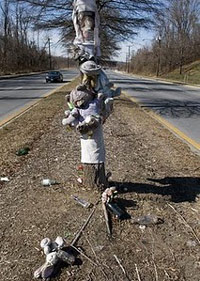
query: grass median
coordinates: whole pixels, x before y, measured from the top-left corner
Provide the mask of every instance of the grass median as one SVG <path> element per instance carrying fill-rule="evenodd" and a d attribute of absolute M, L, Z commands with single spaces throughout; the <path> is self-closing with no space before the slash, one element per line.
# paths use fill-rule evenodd
<path fill-rule="evenodd" d="M 28 147 L 31 149 L 35 141 L 39 139 L 43 134 L 48 131 L 50 125 L 56 113 L 63 108 L 64 111 L 66 104 L 64 98 L 67 92 L 71 91 L 77 84 L 79 80 L 78 76 L 71 82 L 64 85 L 56 91 L 51 95 L 41 99 L 37 104 L 5 126 L 0 130 L 0 174 L 2 176 L 7 176 L 14 173 L 19 166 L 22 160 L 15 154 L 17 150 L 23 147 Z"/>

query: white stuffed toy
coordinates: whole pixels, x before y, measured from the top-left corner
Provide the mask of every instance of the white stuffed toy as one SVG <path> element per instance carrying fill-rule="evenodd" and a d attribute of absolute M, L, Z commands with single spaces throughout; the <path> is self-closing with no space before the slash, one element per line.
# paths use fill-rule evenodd
<path fill-rule="evenodd" d="M 40 245 L 43 250 L 45 255 L 46 255 L 46 259 L 45 263 L 34 272 L 34 278 L 38 279 L 39 278 L 43 278 L 45 279 L 50 277 L 54 274 L 55 267 L 60 261 L 65 262 L 71 265 L 75 264 L 75 256 L 74 256 L 63 250 L 63 249 L 65 245 L 64 239 L 62 237 L 58 236 L 55 241 L 51 241 L 49 238 L 45 238 L 41 241 Z"/>

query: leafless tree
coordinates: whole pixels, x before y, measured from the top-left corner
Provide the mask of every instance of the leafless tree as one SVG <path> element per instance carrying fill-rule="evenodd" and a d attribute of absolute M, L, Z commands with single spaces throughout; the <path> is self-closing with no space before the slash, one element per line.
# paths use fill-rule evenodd
<path fill-rule="evenodd" d="M 0 70 L 1 74 L 17 72 L 38 70 L 47 69 L 48 65 L 48 55 L 44 49 L 38 49 L 35 42 L 31 41 L 29 35 L 32 28 L 33 15 L 33 11 L 25 4 L 20 3 L 16 1 L 8 0 L 2 0 L 0 3 L 0 66 Z"/>
<path fill-rule="evenodd" d="M 146 56 L 147 62 L 148 60 L 150 64 L 147 69 L 144 65 L 143 69 L 147 71 L 156 71 L 156 61 L 158 61 L 158 55 L 162 56 L 161 57 L 160 66 L 162 72 L 167 72 L 179 67 L 179 73 L 182 74 L 183 70 L 183 65 L 191 62 L 195 60 L 200 58 L 200 26 L 199 22 L 200 18 L 200 0 L 167 0 L 165 9 L 164 9 L 158 13 L 157 17 L 156 26 L 158 35 L 161 39 L 159 47 L 158 41 L 154 40 L 151 47 L 147 50 L 144 49 L 137 53 L 136 57 L 132 59 L 135 61 L 142 57 L 142 56 Z M 137 66 L 134 62 L 134 67 L 137 68 Z M 158 49 L 160 46 L 160 50 Z"/>
<path fill-rule="evenodd" d="M 140 27 L 146 28 L 153 23 L 153 15 L 157 10 L 163 0 L 97 0 L 98 9 L 100 14 L 101 22 L 101 32 L 100 30 L 102 45 L 102 52 L 104 57 L 109 57 L 116 50 L 118 50 L 118 42 L 131 39 L 131 37 L 135 35 Z M 34 7 L 38 15 L 35 21 L 35 26 L 38 28 L 44 28 L 48 29 L 53 28 L 60 29 L 62 37 L 62 41 L 66 46 L 74 37 L 74 31 L 71 18 L 72 10 L 72 0 L 18 0 Z"/>

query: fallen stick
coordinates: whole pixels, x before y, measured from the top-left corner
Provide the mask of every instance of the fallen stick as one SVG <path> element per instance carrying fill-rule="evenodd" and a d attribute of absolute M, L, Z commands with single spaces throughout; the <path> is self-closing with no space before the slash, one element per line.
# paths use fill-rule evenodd
<path fill-rule="evenodd" d="M 116 255 L 113 255 L 118 264 L 122 270 L 122 271 L 127 279 L 129 281 L 130 281 L 130 280 L 124 268 Z"/>
<path fill-rule="evenodd" d="M 166 270 L 164 270 L 164 272 L 168 279 L 170 280 L 170 277 Z"/>
<path fill-rule="evenodd" d="M 192 227 L 191 227 L 183 216 L 169 203 L 167 203 L 168 206 L 174 210 L 174 212 L 178 214 L 181 218 L 185 226 L 189 228 L 200 245 L 200 240 Z"/>
<path fill-rule="evenodd" d="M 155 280 L 158 281 L 159 281 L 158 274 L 157 267 L 154 260 L 153 259 L 153 263 L 155 271 Z"/>
<path fill-rule="evenodd" d="M 97 266 L 99 265 L 96 263 L 81 251 L 76 247 L 72 245 L 70 246 L 73 248 L 84 257 L 94 265 Z"/>
<path fill-rule="evenodd" d="M 139 271 L 136 263 L 135 266 L 136 272 L 138 280 L 138 281 L 142 281 L 141 280 L 140 276 Z"/>
<path fill-rule="evenodd" d="M 149 230 L 150 233 L 152 238 L 152 243 L 153 241 L 152 246 L 152 261 L 154 266 L 155 274 L 155 280 L 158 281 L 158 274 L 157 267 L 155 263 L 155 255 L 154 257 L 155 249 L 155 241 L 152 230 Z"/>
<path fill-rule="evenodd" d="M 96 207 L 94 207 L 94 208 L 88 217 L 86 221 L 81 228 L 77 233 L 75 236 L 75 238 L 73 240 L 70 245 L 73 246 L 74 246 L 79 239 L 82 233 L 88 224 L 94 213 L 96 209 Z"/>
<path fill-rule="evenodd" d="M 107 275 L 102 268 L 102 265 L 99 261 L 94 249 L 92 245 L 86 235 L 86 239 L 91 248 L 92 251 L 95 257 L 97 264 L 98 262 L 99 268 L 99 269 L 102 273 L 106 279 L 107 280 L 109 281 L 108 277 L 107 276 Z"/>
<path fill-rule="evenodd" d="M 86 237 L 85 236 L 86 240 L 91 248 L 92 251 L 94 255 L 97 262 L 98 262 L 98 259 L 95 251 L 92 245 L 87 236 Z"/>
<path fill-rule="evenodd" d="M 108 212 L 107 211 L 106 204 L 102 202 L 102 206 L 104 214 L 106 224 L 108 235 L 111 236 L 112 235 L 110 226 L 109 221 Z"/>

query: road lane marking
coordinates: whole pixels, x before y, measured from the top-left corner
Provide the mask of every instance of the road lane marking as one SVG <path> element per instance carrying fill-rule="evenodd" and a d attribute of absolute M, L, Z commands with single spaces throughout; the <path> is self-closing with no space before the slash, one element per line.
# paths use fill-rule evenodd
<path fill-rule="evenodd" d="M 185 141 L 193 147 L 198 150 L 200 150 L 200 143 L 197 142 L 188 136 L 169 122 L 162 117 L 157 114 L 151 109 L 148 108 L 148 110 L 149 111 L 145 112 L 155 119 L 160 123 L 163 125 L 176 135 Z M 127 92 L 122 91 L 123 94 L 132 101 L 140 106 L 144 106 L 146 109 L 145 104 L 143 104 L 137 99 L 133 97 L 126 93 Z"/>
<path fill-rule="evenodd" d="M 0 120 L 0 129 L 7 124 L 15 119 L 19 117 L 23 114 L 29 110 L 34 106 L 35 106 L 39 103 L 41 99 L 45 98 L 55 93 L 55 92 L 60 90 L 65 84 L 64 84 L 43 95 L 41 95 L 40 99 L 35 101 L 35 100 L 28 103 L 18 110 L 16 112 L 12 113 L 6 117 L 2 120 Z"/>

